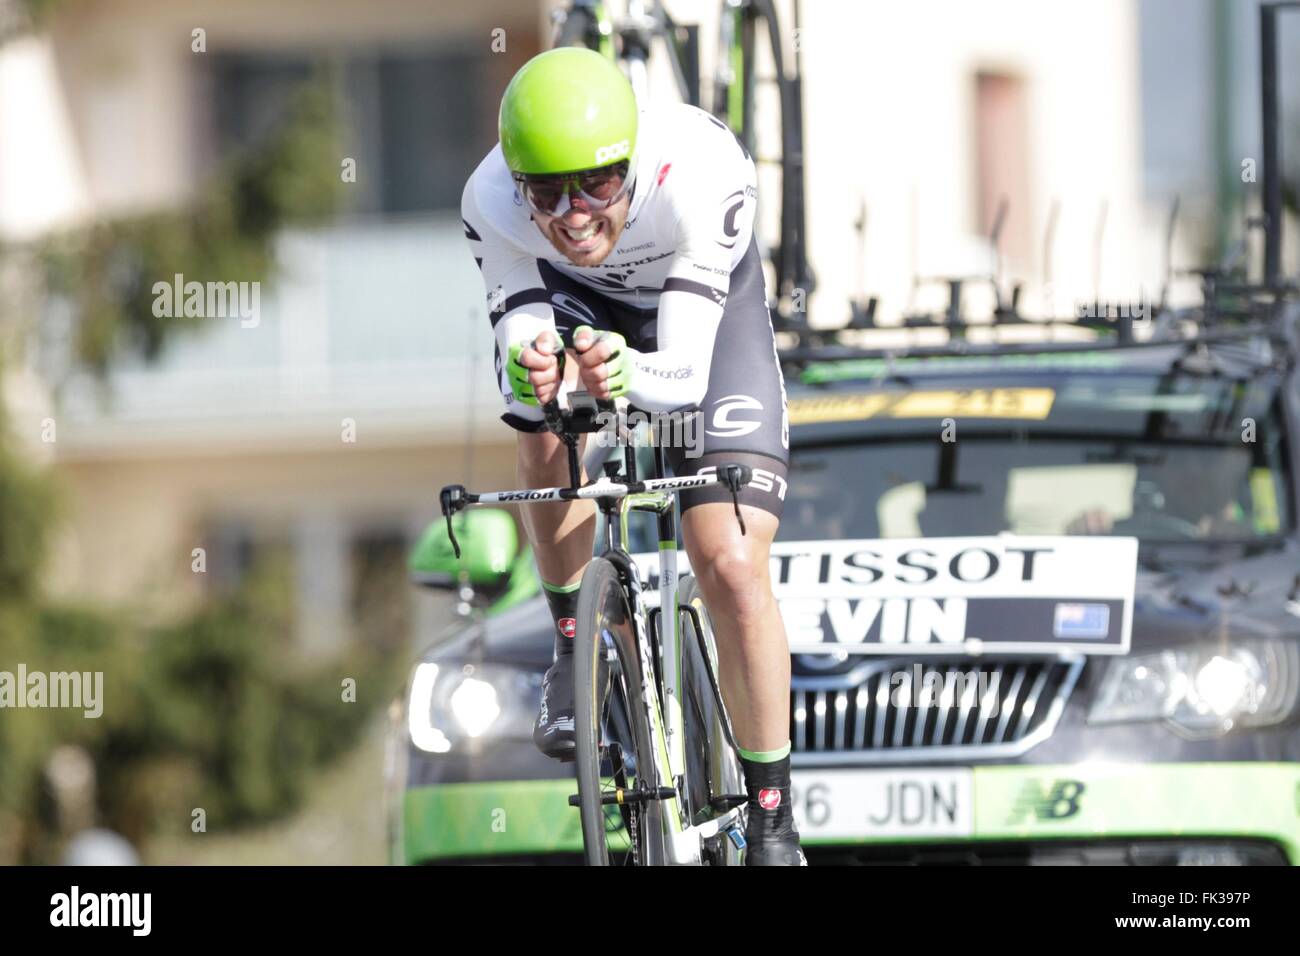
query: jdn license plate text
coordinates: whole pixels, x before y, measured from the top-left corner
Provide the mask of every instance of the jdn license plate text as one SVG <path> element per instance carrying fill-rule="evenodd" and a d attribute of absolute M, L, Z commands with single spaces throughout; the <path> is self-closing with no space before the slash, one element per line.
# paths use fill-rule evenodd
<path fill-rule="evenodd" d="M 791 796 L 797 827 L 810 838 L 881 836 L 942 836 L 969 835 L 972 831 L 973 809 L 971 775 L 968 769 L 935 771 L 796 771 L 793 775 Z"/>

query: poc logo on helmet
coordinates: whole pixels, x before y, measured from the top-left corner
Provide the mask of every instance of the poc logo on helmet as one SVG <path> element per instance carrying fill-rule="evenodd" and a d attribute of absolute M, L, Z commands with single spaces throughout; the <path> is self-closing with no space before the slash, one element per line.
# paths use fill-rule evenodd
<path fill-rule="evenodd" d="M 595 152 L 595 162 L 599 165 L 603 165 L 625 156 L 629 153 L 629 140 L 625 139 L 617 143 L 597 148 Z"/>

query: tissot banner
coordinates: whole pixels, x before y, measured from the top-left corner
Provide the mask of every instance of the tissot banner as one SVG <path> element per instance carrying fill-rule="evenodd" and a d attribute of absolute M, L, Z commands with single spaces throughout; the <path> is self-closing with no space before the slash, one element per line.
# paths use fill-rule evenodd
<path fill-rule="evenodd" d="M 771 576 L 793 652 L 906 653 L 1055 653 L 1120 654 L 1129 649 L 1138 542 L 1133 538 L 1109 537 L 1000 535 L 988 537 L 779 542 L 772 547 Z"/>

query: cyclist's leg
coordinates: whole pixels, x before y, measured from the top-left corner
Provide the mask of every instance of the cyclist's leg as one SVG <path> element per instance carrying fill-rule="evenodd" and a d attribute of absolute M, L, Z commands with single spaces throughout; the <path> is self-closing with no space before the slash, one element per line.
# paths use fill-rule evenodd
<path fill-rule="evenodd" d="M 721 485 L 682 494 L 683 532 L 691 563 L 713 616 L 724 673 L 722 683 L 739 745 L 749 751 L 766 752 L 782 747 L 789 738 L 789 656 L 785 633 L 767 571 L 770 546 L 778 526 L 786 491 L 787 437 L 784 391 L 756 246 L 752 245 L 732 277 L 726 308 L 717 335 L 707 391 L 694 429 L 683 429 L 681 439 L 691 439 L 691 447 L 673 447 L 670 456 L 677 474 L 694 474 L 731 461 L 751 466 L 753 481 L 739 494 L 748 534 L 742 536 L 727 489 Z"/>
<path fill-rule="evenodd" d="M 574 501 L 521 509 L 523 526 L 534 553 L 539 575 L 555 625 L 555 662 L 544 677 L 539 717 L 534 729 L 534 742 L 548 756 L 568 757 L 573 751 L 573 715 L 572 650 L 579 582 L 592 554 L 596 524 L 596 507 L 592 501 Z M 568 486 L 569 479 L 567 451 L 562 441 L 542 425 L 507 413 L 501 417 L 517 431 L 517 474 L 520 487 Z M 551 296 L 557 331 L 566 345 L 572 345 L 572 329 L 585 323 L 597 328 L 609 327 L 604 298 L 561 274 L 546 262 L 539 260 L 538 269 Z M 497 364 L 503 396 L 511 391 L 497 354 Z M 577 366 L 569 362 L 565 379 L 576 381 Z"/>
<path fill-rule="evenodd" d="M 753 244 L 732 277 L 727 304 L 717 336 L 695 449 L 674 448 L 674 470 L 681 474 L 697 473 L 732 461 L 750 466 L 754 478 L 739 496 L 747 533 L 741 534 L 728 490 L 716 486 L 682 495 L 684 541 L 713 622 L 719 659 L 719 678 L 741 755 L 750 801 L 747 831 L 751 846 L 746 862 L 793 865 L 803 862 L 790 808 L 789 719 L 790 661 L 787 636 L 770 580 L 769 557 L 785 498 L 788 439 L 784 386 L 776 353 L 757 248 Z"/>
<path fill-rule="evenodd" d="M 683 531 L 692 568 L 708 606 L 717 638 L 721 685 L 739 747 L 750 752 L 778 751 L 789 742 L 790 660 L 786 635 L 769 578 L 768 559 L 779 521 L 774 514 L 741 504 L 747 533 L 742 536 L 731 504 L 703 503 L 688 509 L 683 516 Z"/>

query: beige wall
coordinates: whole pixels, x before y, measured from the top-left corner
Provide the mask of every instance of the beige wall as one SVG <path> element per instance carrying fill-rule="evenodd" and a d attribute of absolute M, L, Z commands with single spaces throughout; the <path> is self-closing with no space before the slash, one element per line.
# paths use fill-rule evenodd
<path fill-rule="evenodd" d="M 201 534 L 206 520 L 246 519 L 273 535 L 291 535 L 298 521 L 319 514 L 360 528 L 372 523 L 397 523 L 413 529 L 438 516 L 438 490 L 445 484 L 468 482 L 464 449 L 454 447 L 390 448 L 379 450 L 350 446 L 327 452 L 220 457 L 146 458 L 61 464 L 56 470 L 64 495 L 65 515 L 48 584 L 55 593 L 119 602 L 164 601 L 197 593 L 202 583 L 190 570 L 192 548 L 206 546 Z M 514 447 L 508 428 L 499 423 L 496 443 L 480 445 L 475 452 L 473 483 L 482 488 L 514 485 Z"/>
<path fill-rule="evenodd" d="M 547 4 L 510 0 L 476 0 L 472 3 L 395 0 L 284 0 L 272 4 L 253 0 L 105 0 L 73 4 L 48 33 L 0 48 L 0 200 L 0 236 L 26 237 L 73 222 L 183 202 L 206 163 L 201 97 L 192 30 L 204 29 L 207 53 L 255 49 L 353 49 L 407 43 L 492 44 L 494 28 L 506 30 L 506 50 L 495 58 L 494 86 L 502 89 L 519 64 L 535 51 Z M 444 484 L 467 481 L 465 455 L 454 422 L 435 435 L 436 409 L 421 409 L 412 408 L 389 414 L 382 429 L 363 427 L 357 444 L 314 451 L 310 429 L 278 412 L 251 423 L 244 439 L 200 422 L 172 422 L 168 431 L 110 418 L 82 429 L 61 421 L 54 470 L 62 489 L 64 512 L 47 583 L 53 593 L 117 602 L 172 605 L 198 592 L 202 582 L 190 570 L 192 548 L 201 547 L 205 521 L 241 518 L 288 536 L 303 524 L 360 528 L 371 522 L 398 523 L 414 531 L 437 514 L 437 490 Z M 474 481 L 481 486 L 509 487 L 515 481 L 512 433 L 493 417 L 479 424 Z M 37 387 L 18 406 L 25 424 L 44 415 Z M 21 384 L 12 374 L 7 380 L 11 393 Z M 486 392 L 491 372 L 478 383 Z"/>
<path fill-rule="evenodd" d="M 494 84 L 502 89 L 515 68 L 536 48 L 540 6 L 516 0 L 476 0 L 472 3 L 399 0 L 282 0 L 273 4 L 254 0 L 105 0 L 75 4 L 55 22 L 49 35 L 24 39 L 0 49 L 0 194 L 9 209 L 0 209 L 0 234 L 26 236 L 88 216 L 169 205 L 187 196 L 205 162 L 196 85 L 192 30 L 204 29 L 208 54 L 235 49 L 349 48 L 432 40 L 451 44 L 492 43 L 492 29 L 506 29 L 506 46 Z"/>
<path fill-rule="evenodd" d="M 975 167 L 975 77 L 980 70 L 1011 74 L 1023 80 L 1028 106 L 1027 178 L 1030 260 L 1008 264 L 1008 276 L 1028 279 L 1039 292 L 1042 235 L 1052 199 L 1062 202 L 1054 259 L 1056 308 L 1063 312 L 1091 293 L 1092 237 L 1100 201 L 1109 200 L 1102 292 L 1129 301 L 1138 282 L 1158 275 L 1160 226 L 1147 220 L 1139 192 L 1140 130 L 1136 11 L 1132 0 L 1099 0 L 1087 3 L 993 0 L 976 3 L 921 0 L 907 3 L 804 2 L 805 113 L 810 254 L 819 277 L 815 322 L 839 322 L 862 261 L 853 227 L 860 201 L 867 202 L 866 291 L 882 296 L 881 314 L 895 317 L 906 302 L 914 269 L 922 275 L 963 275 L 986 269 L 990 257 L 978 227 Z M 1038 310 L 1037 293 L 1025 305 Z"/>

